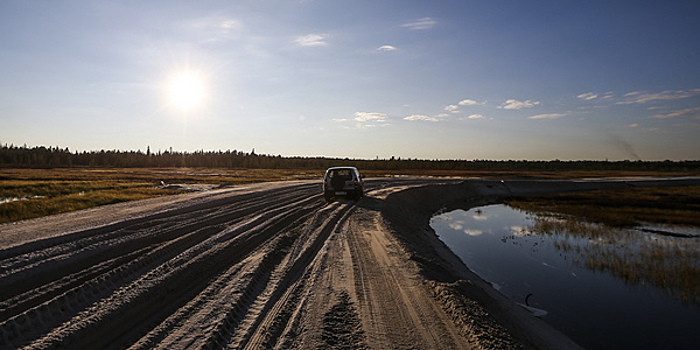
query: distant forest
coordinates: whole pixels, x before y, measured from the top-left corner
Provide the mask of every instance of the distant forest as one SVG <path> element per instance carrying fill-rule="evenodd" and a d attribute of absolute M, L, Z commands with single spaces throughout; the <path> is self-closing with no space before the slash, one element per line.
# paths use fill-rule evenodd
<path fill-rule="evenodd" d="M 700 171 L 700 161 L 568 161 L 554 160 L 548 161 L 514 160 L 501 161 L 489 160 L 436 160 L 391 158 L 370 160 L 362 159 L 316 157 L 285 157 L 278 155 L 257 155 L 254 150 L 248 153 L 236 150 L 180 152 L 171 150 L 152 152 L 149 146 L 146 151 L 132 151 L 110 150 L 72 152 L 67 148 L 37 146 L 33 147 L 8 145 L 0 145 L 0 168 L 58 168 L 81 167 L 110 168 L 188 167 L 282 169 L 323 169 L 333 166 L 351 165 L 370 170 L 478 170 L 501 171 L 526 170 L 594 170 L 661 171 Z"/>

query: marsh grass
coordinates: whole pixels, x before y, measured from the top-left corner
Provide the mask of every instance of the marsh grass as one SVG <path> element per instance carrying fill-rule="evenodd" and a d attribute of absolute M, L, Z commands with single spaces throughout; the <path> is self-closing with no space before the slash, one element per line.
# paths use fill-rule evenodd
<path fill-rule="evenodd" d="M 207 168 L 60 168 L 58 169 L 0 169 L 0 200 L 11 200 L 5 203 L 0 202 L 0 223 L 15 221 L 118 202 L 173 194 L 178 192 L 160 188 L 161 181 L 167 184 L 210 184 L 222 186 L 274 181 L 321 179 L 325 169 L 229 169 Z M 504 171 L 426 170 L 367 170 L 362 173 L 369 177 L 408 176 L 462 177 L 518 178 L 569 178 L 658 175 L 690 175 L 686 173 L 624 171 Z"/>
<path fill-rule="evenodd" d="M 592 191 L 510 199 L 507 204 L 522 210 L 540 212 L 553 212 L 583 217 L 591 221 L 603 223 L 616 227 L 632 227 L 643 223 L 700 226 L 700 186 L 690 186 L 688 187 L 671 187 L 635 188 Z"/>
<path fill-rule="evenodd" d="M 102 205 L 154 197 L 173 194 L 174 191 L 157 189 L 150 184 L 140 186 L 136 184 L 128 187 L 118 185 L 111 189 L 98 189 L 51 196 L 39 198 L 32 198 L 5 203 L 0 206 L 0 223 L 4 223 L 57 214 L 65 212 L 90 208 Z"/>
<path fill-rule="evenodd" d="M 106 169 L 73 168 L 69 169 L 0 169 L 0 215 L 0 224 L 88 208 L 108 204 L 175 194 L 182 192 L 162 188 L 161 183 L 172 184 L 211 184 L 221 186 L 274 181 L 308 179 L 320 178 L 324 172 L 318 170 L 218 169 L 170 168 L 131 169 Z"/>
<path fill-rule="evenodd" d="M 665 177 L 674 176 L 696 176 L 700 174 L 692 171 L 680 172 L 644 171 L 602 170 L 554 170 L 550 171 L 538 170 L 482 170 L 416 169 L 374 170 L 359 169 L 364 174 L 370 176 L 424 176 L 447 177 L 464 177 L 514 179 L 569 179 L 617 177 L 663 176 Z"/>
<path fill-rule="evenodd" d="M 509 202 L 508 204 L 529 212 L 534 224 L 529 228 L 534 234 L 552 236 L 555 247 L 563 252 L 571 253 L 575 262 L 595 271 L 609 273 L 632 285 L 652 285 L 662 290 L 667 294 L 686 303 L 700 304 L 700 237 L 676 237 L 653 234 L 631 228 L 642 223 L 681 224 L 697 226 L 700 187 L 685 188 L 657 188 L 596 191 L 575 194 L 553 195 Z"/>

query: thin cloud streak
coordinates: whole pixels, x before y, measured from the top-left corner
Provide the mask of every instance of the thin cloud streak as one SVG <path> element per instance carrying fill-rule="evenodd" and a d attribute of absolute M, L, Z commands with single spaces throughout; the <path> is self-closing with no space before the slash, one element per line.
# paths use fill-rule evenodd
<path fill-rule="evenodd" d="M 514 99 L 508 99 L 505 103 L 500 106 L 501 109 L 516 110 L 527 108 L 531 108 L 540 104 L 540 102 L 538 101 L 533 101 L 529 100 L 521 101 Z"/>
<path fill-rule="evenodd" d="M 303 47 L 324 46 L 329 44 L 325 41 L 329 36 L 326 34 L 311 34 L 303 36 L 297 37 L 293 42 L 298 45 Z"/>
<path fill-rule="evenodd" d="M 403 118 L 404 120 L 413 121 L 424 121 L 437 122 L 441 120 L 435 117 L 431 117 L 426 115 L 415 114 L 410 116 Z"/>
<path fill-rule="evenodd" d="M 594 93 L 585 93 L 578 95 L 577 98 L 584 100 L 592 100 L 598 98 L 598 94 Z"/>
<path fill-rule="evenodd" d="M 391 45 L 383 45 L 376 49 L 379 51 L 393 51 L 397 50 L 397 48 Z"/>
<path fill-rule="evenodd" d="M 690 115 L 696 118 L 700 117 L 700 107 L 695 107 L 697 108 L 692 108 L 684 109 L 664 114 L 657 114 L 652 116 L 652 118 L 661 119 L 665 119 L 679 117 L 686 116 Z"/>
<path fill-rule="evenodd" d="M 366 121 L 383 121 L 389 118 L 387 114 L 382 113 L 370 112 L 357 112 L 356 111 L 354 120 L 363 122 Z"/>
<path fill-rule="evenodd" d="M 636 92 L 631 92 L 624 95 L 625 100 L 617 102 L 618 105 L 636 104 L 640 104 L 657 101 L 671 100 L 684 99 L 700 95 L 700 89 L 692 89 L 688 90 L 669 90 L 657 93 L 646 93 L 638 91 Z"/>
<path fill-rule="evenodd" d="M 548 114 L 541 114 L 528 117 L 528 119 L 558 119 L 562 117 L 564 117 L 568 115 L 567 113 L 550 113 Z"/>
<path fill-rule="evenodd" d="M 403 24 L 402 27 L 407 28 L 413 30 L 424 30 L 429 29 L 435 26 L 438 22 L 433 19 L 429 17 L 424 17 L 408 23 Z"/>

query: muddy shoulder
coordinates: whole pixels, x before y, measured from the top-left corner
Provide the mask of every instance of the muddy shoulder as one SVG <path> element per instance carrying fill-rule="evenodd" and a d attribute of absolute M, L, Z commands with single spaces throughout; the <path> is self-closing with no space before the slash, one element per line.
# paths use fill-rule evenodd
<path fill-rule="evenodd" d="M 504 195 L 498 182 L 490 183 L 465 181 L 461 183 L 433 185 L 411 188 L 388 195 L 380 207 L 386 229 L 399 240 L 410 257 L 419 267 L 423 279 L 437 301 L 459 327 L 464 336 L 475 340 L 483 349 L 581 349 L 578 345 L 566 336 L 495 290 L 492 286 L 470 270 L 439 238 L 429 224 L 431 217 L 440 212 L 458 209 L 465 209 L 496 202 Z"/>

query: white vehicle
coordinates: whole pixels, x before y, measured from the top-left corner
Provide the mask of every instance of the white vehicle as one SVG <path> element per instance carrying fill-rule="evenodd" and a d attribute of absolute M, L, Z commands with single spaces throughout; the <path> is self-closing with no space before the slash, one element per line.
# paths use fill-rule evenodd
<path fill-rule="evenodd" d="M 346 196 L 350 198 L 358 199 L 364 195 L 364 184 L 363 177 L 355 167 L 332 167 L 327 170 L 324 176 L 323 183 L 323 192 L 324 198 L 328 203 L 333 197 L 340 196 Z"/>

